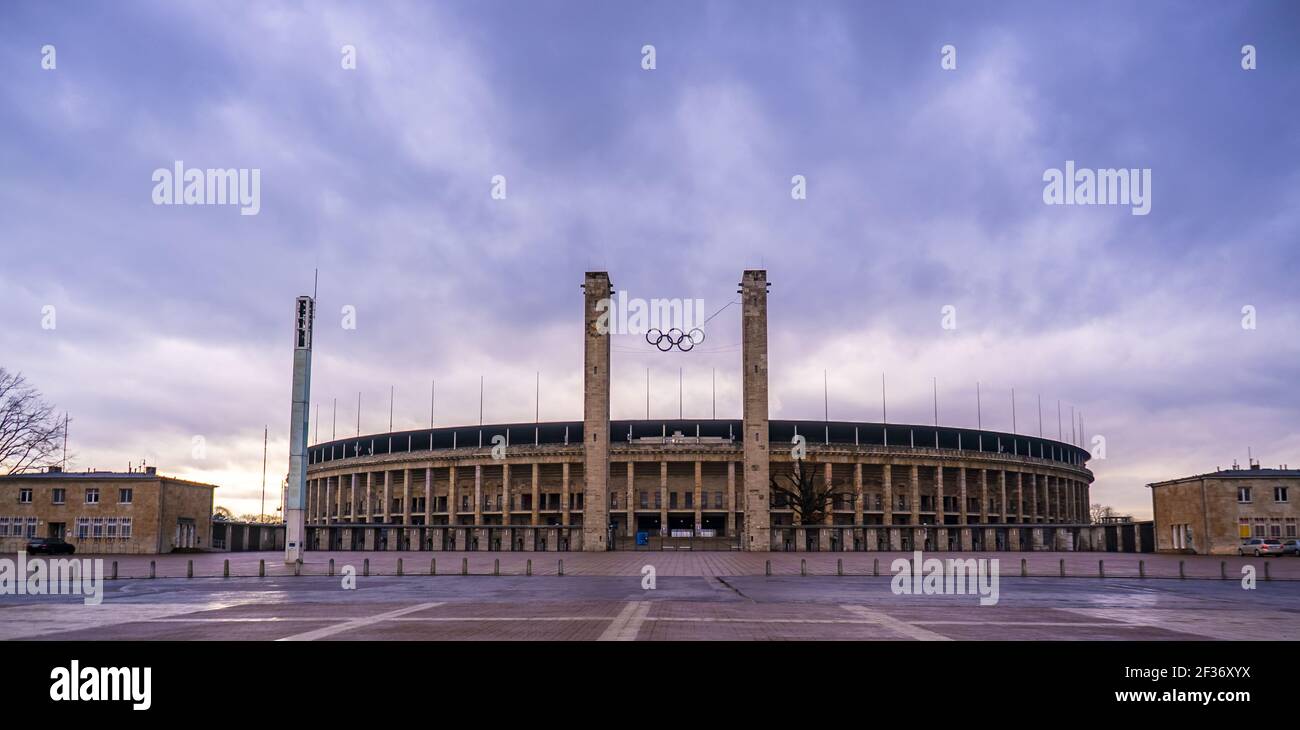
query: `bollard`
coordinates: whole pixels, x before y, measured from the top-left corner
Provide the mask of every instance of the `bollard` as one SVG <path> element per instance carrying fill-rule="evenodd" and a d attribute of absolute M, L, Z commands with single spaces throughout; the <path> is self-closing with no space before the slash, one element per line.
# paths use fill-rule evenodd
<path fill-rule="evenodd" d="M 1028 573 L 1027 572 L 1027 566 L 1026 559 L 1022 558 L 1020 562 L 1021 573 L 1021 577 L 1027 577 Z"/>
<path fill-rule="evenodd" d="M 1145 579 L 1145 569 L 1144 560 L 1139 560 L 1139 577 Z"/>
<path fill-rule="evenodd" d="M 112 579 L 115 580 L 118 578 L 118 562 L 113 560 L 112 565 Z"/>
<path fill-rule="evenodd" d="M 1181 560 L 1179 562 L 1179 579 L 1185 579 L 1185 561 Z"/>
<path fill-rule="evenodd" d="M 879 576 L 879 559 L 877 558 L 873 560 L 873 576 Z"/>
<path fill-rule="evenodd" d="M 187 561 L 187 578 L 193 578 L 193 560 L 191 559 Z"/>
<path fill-rule="evenodd" d="M 151 560 L 150 563 L 150 574 L 149 576 L 151 580 L 156 577 L 156 565 L 155 561 Z"/>
<path fill-rule="evenodd" d="M 230 578 L 230 568 L 229 559 L 225 559 L 223 562 L 223 578 Z"/>
<path fill-rule="evenodd" d="M 1226 561 L 1221 561 L 1221 579 L 1227 580 L 1226 569 Z"/>
<path fill-rule="evenodd" d="M 368 578 L 369 574 L 369 559 L 365 558 L 363 561 L 363 576 Z"/>
<path fill-rule="evenodd" d="M 460 573 L 463 576 L 468 575 L 467 558 L 462 558 L 462 561 Z"/>
<path fill-rule="evenodd" d="M 259 560 L 259 577 L 265 577 L 265 563 L 264 559 Z"/>
<path fill-rule="evenodd" d="M 530 558 L 526 562 L 526 576 L 532 576 L 532 562 Z"/>
<path fill-rule="evenodd" d="M 499 563 L 499 559 L 494 559 L 493 574 L 495 577 L 500 575 Z"/>
<path fill-rule="evenodd" d="M 806 559 L 801 559 L 801 576 L 807 576 Z"/>
<path fill-rule="evenodd" d="M 299 560 L 294 562 L 294 577 L 301 577 L 301 572 L 302 562 L 303 561 Z"/>
<path fill-rule="evenodd" d="M 557 575 L 561 577 L 564 575 L 564 568 L 563 561 L 561 558 L 558 562 L 558 571 Z"/>
<path fill-rule="evenodd" d="M 1098 565 L 1099 573 L 1099 577 L 1103 578 L 1105 577 L 1104 568 L 1104 560 L 1099 560 L 1099 567 Z"/>
<path fill-rule="evenodd" d="M 770 559 L 765 561 L 765 575 L 770 577 L 772 574 L 772 570 L 771 561 Z"/>
<path fill-rule="evenodd" d="M 335 572 L 335 559 L 331 558 L 328 563 L 328 576 L 334 576 Z"/>
<path fill-rule="evenodd" d="M 436 558 L 431 558 L 430 567 L 430 575 L 433 576 L 437 575 L 436 562 Z"/>
<path fill-rule="evenodd" d="M 1264 563 L 1264 580 L 1268 581 L 1271 580 L 1269 566 L 1269 564 L 1266 560 Z"/>
<path fill-rule="evenodd" d="M 1061 578 L 1065 577 L 1065 563 L 1064 559 L 1060 559 L 1059 564 L 1059 574 Z"/>
<path fill-rule="evenodd" d="M 403 559 L 399 557 L 397 560 L 396 575 L 400 577 L 403 575 Z"/>
<path fill-rule="evenodd" d="M 842 559 L 837 559 L 837 576 L 843 576 L 843 568 Z"/>

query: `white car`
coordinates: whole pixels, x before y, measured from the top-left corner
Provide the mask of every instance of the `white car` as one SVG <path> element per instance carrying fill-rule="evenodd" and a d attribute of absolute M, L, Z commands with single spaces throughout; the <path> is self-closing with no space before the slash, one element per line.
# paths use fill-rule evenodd
<path fill-rule="evenodd" d="M 1252 538 L 1244 542 L 1239 548 L 1239 555 L 1252 555 L 1255 557 L 1259 557 L 1271 555 L 1280 555 L 1284 554 L 1284 547 L 1279 539 Z"/>

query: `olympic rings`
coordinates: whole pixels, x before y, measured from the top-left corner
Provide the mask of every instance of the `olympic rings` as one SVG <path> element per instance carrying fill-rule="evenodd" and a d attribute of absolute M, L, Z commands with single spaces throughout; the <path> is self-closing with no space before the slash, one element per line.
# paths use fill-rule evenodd
<path fill-rule="evenodd" d="M 646 341 L 657 348 L 662 352 L 668 352 L 674 347 L 683 352 L 688 352 L 695 346 L 702 343 L 705 338 L 705 332 L 699 328 L 693 328 L 687 333 L 678 328 L 671 328 L 666 333 L 656 328 L 648 331 L 646 335 Z"/>

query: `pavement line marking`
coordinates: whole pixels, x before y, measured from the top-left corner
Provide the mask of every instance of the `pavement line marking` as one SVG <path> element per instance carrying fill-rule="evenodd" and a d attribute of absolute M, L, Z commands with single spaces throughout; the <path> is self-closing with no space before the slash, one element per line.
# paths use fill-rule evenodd
<path fill-rule="evenodd" d="M 900 620 L 881 612 L 859 605 L 846 604 L 841 607 L 854 614 L 864 618 L 871 619 L 896 632 L 917 640 L 928 641 L 951 641 L 951 638 L 943 635 Z"/>
<path fill-rule="evenodd" d="M 313 641 L 347 631 L 381 622 L 393 618 L 443 605 L 443 602 L 431 602 L 416 605 L 372 616 L 353 619 L 336 625 L 281 638 L 276 641 Z"/>
<path fill-rule="evenodd" d="M 610 624 L 598 639 L 598 641 L 631 641 L 635 640 L 642 624 L 646 619 L 650 606 L 649 601 L 630 601 Z"/>

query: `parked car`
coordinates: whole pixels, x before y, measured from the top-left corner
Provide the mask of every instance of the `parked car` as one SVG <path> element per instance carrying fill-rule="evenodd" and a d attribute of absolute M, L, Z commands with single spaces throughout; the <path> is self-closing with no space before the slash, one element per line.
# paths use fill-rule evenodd
<path fill-rule="evenodd" d="M 1293 539 L 1289 539 L 1283 542 L 1283 555 L 1291 555 L 1300 557 L 1300 540 Z"/>
<path fill-rule="evenodd" d="M 29 554 L 73 554 L 76 547 L 60 538 L 32 538 L 27 541 L 26 550 Z"/>
<path fill-rule="evenodd" d="M 1272 555 L 1280 555 L 1284 554 L 1284 548 L 1280 539 L 1252 538 L 1244 542 L 1239 548 L 1239 555 L 1251 555 L 1258 557 Z"/>

